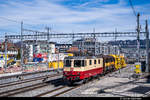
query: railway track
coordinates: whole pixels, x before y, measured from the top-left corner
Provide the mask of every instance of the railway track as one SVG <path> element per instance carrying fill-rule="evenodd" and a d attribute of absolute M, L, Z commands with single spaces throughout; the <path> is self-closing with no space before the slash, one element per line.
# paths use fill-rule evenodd
<path fill-rule="evenodd" d="M 99 78 L 94 78 L 93 80 L 89 81 L 85 84 L 80 84 L 72 87 L 64 86 L 59 87 L 52 90 L 50 90 L 46 92 L 36 95 L 35 97 L 42 97 L 46 96 L 51 97 L 56 97 L 66 93 L 73 90 L 78 88 L 84 85 L 91 83 L 95 81 L 99 81 L 97 79 Z M 109 73 L 105 75 L 100 77 L 100 79 L 105 79 L 103 78 L 107 77 L 112 73 L 114 73 L 112 72 L 110 73 Z"/>
<path fill-rule="evenodd" d="M 114 73 L 114 72 L 119 72 L 119 71 L 115 71 L 108 73 L 98 78 L 95 78 L 93 80 L 89 81 L 86 84 L 81 84 L 74 87 L 71 87 L 71 88 L 64 90 L 64 91 L 57 93 L 53 95 L 51 97 L 56 97 L 66 93 L 70 91 L 80 87 L 87 84 L 93 83 L 94 81 L 98 81 L 99 80 L 99 78 L 102 79 L 106 78 L 106 77 L 109 77 L 109 75 L 111 75 L 112 73 Z M 51 91 L 49 93 L 51 93 L 51 92 L 55 92 L 55 90 Z M 66 87 L 62 87 L 62 88 L 66 88 Z M 43 95 L 39 95 L 39 96 L 43 96 Z M 124 68 L 121 69 L 122 71 Z M 56 89 L 59 90 L 59 89 Z M 60 89 L 62 89 L 60 88 Z M 128 68 L 127 68 L 128 69 Z M 98 79 L 98 80 L 97 79 Z M 48 93 L 48 92 L 47 93 Z"/>
<path fill-rule="evenodd" d="M 22 93 L 26 92 L 40 88 L 44 87 L 49 85 L 49 84 L 42 82 L 43 83 L 39 83 L 32 85 L 31 85 L 27 87 L 23 87 L 19 88 L 6 91 L 2 92 L 0 92 L 0 96 L 5 97 L 7 97 Z M 29 82 L 38 80 L 36 79 L 32 80 L 34 79 L 26 81 L 25 82 L 15 83 L 15 85 Z M 50 75 L 47 77 L 49 78 L 62 75 L 62 73 L 58 74 Z M 44 77 L 40 78 L 37 79 L 41 80 L 44 79 L 42 78 Z"/>
<path fill-rule="evenodd" d="M 0 84 L 0 88 L 8 87 L 9 86 L 16 85 L 29 82 L 43 79 L 47 77 L 48 78 L 52 77 L 58 74 L 53 74 L 55 75 L 50 75 L 37 77 L 32 78 L 28 79 L 27 79 L 16 81 L 11 82 L 7 83 Z M 59 75 L 62 74 L 61 72 Z"/>
<path fill-rule="evenodd" d="M 66 93 L 73 90 L 78 88 L 84 85 L 87 85 L 85 84 L 81 84 L 73 87 L 63 86 L 62 86 L 49 91 L 47 91 L 47 92 L 36 95 L 35 97 L 46 97 L 44 96 L 49 97 L 56 97 Z M 100 77 L 100 79 L 103 79 L 110 76 L 113 72 L 111 72 L 105 75 Z M 96 79 L 93 80 L 86 83 L 88 84 L 93 83 L 95 81 L 99 81 Z M 120 70 L 125 70 L 125 71 L 129 70 L 130 66 L 129 67 L 123 68 Z M 144 76 L 143 74 L 140 78 L 146 77 L 148 76 L 144 74 Z M 121 73 L 118 71 L 113 71 L 116 72 L 119 74 Z M 148 95 L 146 96 L 149 96 L 150 94 Z"/>
<path fill-rule="evenodd" d="M 48 70 L 44 71 L 39 71 L 27 73 L 18 74 L 16 75 L 6 76 L 0 77 L 0 80 L 4 79 L 15 78 L 19 76 L 25 76 L 37 74 L 48 72 L 51 72 L 53 70 Z"/>
<path fill-rule="evenodd" d="M 35 96 L 36 97 L 43 97 L 47 95 L 50 97 L 56 97 L 66 93 L 73 90 L 78 88 L 82 86 L 93 82 L 97 80 L 98 79 L 93 79 L 95 80 L 90 81 L 85 84 L 81 84 L 73 87 L 63 86 L 60 87 L 46 92 Z M 107 76 L 104 76 L 100 78 L 103 79 L 104 77 L 108 77 Z"/>
<path fill-rule="evenodd" d="M 62 85 L 62 83 L 63 83 L 61 79 L 60 80 L 54 79 L 56 80 L 51 82 L 51 83 L 56 85 L 60 84 L 63 86 L 57 87 L 55 89 L 47 91 L 43 93 L 35 95 L 35 97 L 43 97 L 47 96 L 54 97 L 61 96 L 59 95 L 64 94 L 72 90 L 82 86 L 85 85 L 86 85 L 86 84 L 82 84 L 75 86 L 71 87 L 65 86 L 67 85 Z M 0 93 L 0 96 L 4 96 L 7 97 L 12 96 L 23 93 L 33 90 L 35 90 L 49 85 L 51 84 L 43 83 L 40 83 L 36 84 L 26 87 L 19 88 L 14 90 L 10 90 L 5 92 Z M 105 75 L 100 77 L 100 79 L 104 79 L 105 77 L 109 77 L 109 75 L 113 73 L 113 72 L 111 72 Z M 95 80 L 99 81 L 98 80 L 94 78 L 93 80 L 87 82 L 87 85 L 88 84 L 94 82 Z M 114 71 L 114 72 L 118 72 L 119 71 Z M 37 80 L 36 78 L 35 80 Z"/>
<path fill-rule="evenodd" d="M 52 97 L 56 97 L 60 95 L 68 92 L 81 86 L 82 86 L 81 84 L 80 86 L 76 86 L 68 89 L 56 94 L 51 96 Z"/>
<path fill-rule="evenodd" d="M 66 86 L 61 86 L 61 87 L 48 91 L 41 94 L 36 95 L 35 97 L 41 97 L 46 95 L 57 91 L 68 87 Z"/>

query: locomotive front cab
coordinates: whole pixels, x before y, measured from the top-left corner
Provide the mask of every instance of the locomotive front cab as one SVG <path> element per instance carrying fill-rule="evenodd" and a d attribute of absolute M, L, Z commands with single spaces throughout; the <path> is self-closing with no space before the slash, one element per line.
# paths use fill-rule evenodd
<path fill-rule="evenodd" d="M 64 61 L 64 65 L 63 76 L 64 80 L 66 80 L 72 82 L 76 82 L 81 80 L 82 78 L 82 71 L 84 66 L 85 68 L 85 65 L 86 61 L 81 59 L 65 59 Z"/>

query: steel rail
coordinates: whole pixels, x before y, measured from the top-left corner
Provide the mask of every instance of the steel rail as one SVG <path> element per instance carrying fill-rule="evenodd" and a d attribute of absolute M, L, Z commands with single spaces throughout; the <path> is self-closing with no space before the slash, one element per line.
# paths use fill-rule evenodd
<path fill-rule="evenodd" d="M 23 87 L 19 88 L 6 91 L 0 93 L 0 97 L 1 95 L 6 97 L 18 94 L 32 90 L 33 90 L 46 86 L 50 85 L 45 83 L 41 82 L 43 83 L 38 83 L 33 85 L 27 86 L 29 87 Z M 62 74 L 57 74 L 49 76 L 49 78 L 52 77 L 60 76 Z M 43 79 L 42 77 L 41 79 Z M 35 80 L 37 80 L 36 78 Z M 29 82 L 31 82 L 30 80 Z M 20 84 L 21 84 L 21 83 L 20 82 Z M 12 94 L 12 92 L 13 92 L 13 93 Z"/>
<path fill-rule="evenodd" d="M 4 79 L 13 78 L 20 76 L 25 76 L 37 74 L 41 73 L 50 72 L 54 70 L 47 70 L 45 71 L 39 71 L 28 73 L 24 73 L 15 75 L 7 76 L 0 77 L 0 80 Z"/>
<path fill-rule="evenodd" d="M 85 84 L 81 84 L 74 87 L 72 87 L 61 92 L 53 95 L 50 97 L 55 97 L 68 92 L 72 90 L 80 87 L 87 84 L 97 80 L 97 78 L 95 78 L 91 81 L 89 81 Z M 53 90 L 48 91 L 41 94 L 36 95 L 35 97 L 41 97 L 45 95 L 50 94 L 62 89 L 67 88 L 69 88 L 67 86 L 64 86 L 57 88 Z M 108 76 L 112 73 L 116 71 L 111 72 L 106 74 L 104 74 L 104 76 L 99 77 L 102 79 L 103 79 Z"/>
<path fill-rule="evenodd" d="M 32 78 L 27 79 L 20 81 L 16 81 L 8 83 L 0 84 L 0 88 L 8 87 L 9 86 L 16 85 L 29 82 L 39 80 L 46 78 L 48 78 L 59 75 L 62 75 L 62 73 L 58 74 L 56 74 L 44 76 Z"/>

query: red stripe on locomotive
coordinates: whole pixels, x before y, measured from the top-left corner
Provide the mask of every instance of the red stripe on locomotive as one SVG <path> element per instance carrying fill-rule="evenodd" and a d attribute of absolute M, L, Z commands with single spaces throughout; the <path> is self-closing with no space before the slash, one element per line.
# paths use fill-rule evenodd
<path fill-rule="evenodd" d="M 79 77 L 80 80 L 82 80 L 86 78 L 88 78 L 92 76 L 96 76 L 95 75 L 103 73 L 103 69 L 101 66 L 100 68 L 92 69 L 93 70 L 81 71 L 64 71 L 64 76 L 68 79 L 66 80 L 72 79 L 70 80 L 75 80 L 77 76 L 78 77 Z"/>

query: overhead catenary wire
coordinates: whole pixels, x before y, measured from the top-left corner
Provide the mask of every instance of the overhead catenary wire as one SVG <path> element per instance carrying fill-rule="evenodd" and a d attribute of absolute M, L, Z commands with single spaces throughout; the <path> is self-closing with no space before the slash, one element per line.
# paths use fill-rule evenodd
<path fill-rule="evenodd" d="M 0 16 L 0 20 L 1 19 L 13 22 L 18 23 L 19 23 L 20 25 L 21 21 L 17 21 L 15 20 L 3 17 Z"/>
<path fill-rule="evenodd" d="M 6 20 L 11 22 L 15 22 L 16 23 L 21 24 L 22 21 L 18 21 L 13 19 L 0 16 L 0 19 Z M 33 27 L 37 27 L 30 24 L 24 23 L 22 24 L 28 26 Z"/>
<path fill-rule="evenodd" d="M 136 17 L 137 15 L 133 5 L 131 0 L 129 0 L 130 5 L 133 11 L 133 13 Z"/>

